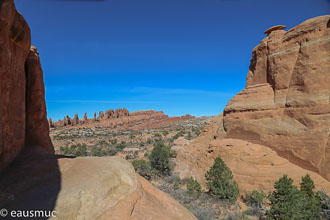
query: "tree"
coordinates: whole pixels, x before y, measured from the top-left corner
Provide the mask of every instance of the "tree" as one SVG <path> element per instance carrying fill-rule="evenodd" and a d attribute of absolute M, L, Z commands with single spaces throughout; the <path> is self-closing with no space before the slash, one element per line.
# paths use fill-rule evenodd
<path fill-rule="evenodd" d="M 298 190 L 293 184 L 293 180 L 286 175 L 283 175 L 274 185 L 275 190 L 268 196 L 270 203 L 271 207 L 266 213 L 267 219 L 270 220 L 313 220 L 319 219 L 320 210 L 319 203 L 314 199 L 307 198 L 304 193 Z"/>
<path fill-rule="evenodd" d="M 198 199 L 199 197 L 200 196 L 202 192 L 201 187 L 197 180 L 196 180 L 192 177 L 191 176 L 187 184 L 187 193 L 192 196 L 192 195 L 196 195 Z"/>
<path fill-rule="evenodd" d="M 315 194 L 313 191 L 313 190 L 315 187 L 314 183 L 310 176 L 309 177 L 309 173 L 308 175 L 307 173 L 305 177 L 302 177 L 302 179 L 300 183 L 300 191 L 304 193 L 308 198 L 314 198 Z"/>
<path fill-rule="evenodd" d="M 330 197 L 323 191 L 321 190 L 316 192 L 316 197 L 319 202 L 321 211 L 321 215 L 323 219 L 328 220 L 330 219 Z"/>
<path fill-rule="evenodd" d="M 214 197 L 220 199 L 228 200 L 232 202 L 236 201 L 239 194 L 239 189 L 237 183 L 233 180 L 233 176 L 231 171 L 220 157 L 219 157 L 217 158 L 216 158 L 213 165 L 210 169 L 205 175 L 207 183 L 207 190 L 208 188 L 210 194 Z"/>
<path fill-rule="evenodd" d="M 170 157 L 170 151 L 169 147 L 165 146 L 163 142 L 157 142 L 154 147 L 150 154 L 149 159 L 151 167 L 152 168 L 158 172 L 163 175 L 167 175 L 170 174 L 171 170 Z"/>

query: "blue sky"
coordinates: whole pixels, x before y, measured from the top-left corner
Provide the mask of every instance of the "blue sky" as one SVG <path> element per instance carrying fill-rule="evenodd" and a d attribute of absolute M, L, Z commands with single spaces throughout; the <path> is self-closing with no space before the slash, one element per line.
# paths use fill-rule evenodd
<path fill-rule="evenodd" d="M 89 117 L 100 110 L 125 107 L 131 111 L 152 109 L 162 110 L 170 116 L 188 114 L 199 116 L 220 114 L 231 97 L 244 88 L 252 49 L 266 36 L 262 33 L 272 25 L 283 24 L 291 28 L 312 17 L 330 14 L 330 0 L 103 0 L 94 1 L 60 0 L 15 0 L 16 6 L 26 19 L 31 29 L 32 44 L 38 47 L 44 72 L 48 116 L 54 119 L 61 119 L 67 114 L 72 116 L 77 112 L 81 118 L 86 111 Z"/>

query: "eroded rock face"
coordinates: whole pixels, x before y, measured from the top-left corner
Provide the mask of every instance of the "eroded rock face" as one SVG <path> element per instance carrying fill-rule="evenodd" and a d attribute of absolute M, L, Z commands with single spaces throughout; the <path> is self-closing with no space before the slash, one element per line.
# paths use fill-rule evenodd
<path fill-rule="evenodd" d="M 31 40 L 30 37 L 30 30 L 24 18 L 16 11 L 13 0 L 3 0 L 0 3 L 0 75 L 0 137 L 0 171 L 10 163 L 22 150 L 25 146 L 33 148 L 37 146 L 43 148 L 47 151 L 53 151 L 49 137 L 44 98 L 44 88 L 41 69 L 38 56 L 35 48 L 30 49 Z M 40 112 L 33 112 L 38 109 Z"/>
<path fill-rule="evenodd" d="M 55 153 L 49 135 L 49 126 L 47 120 L 47 116 L 45 98 L 45 91 L 43 77 L 43 73 L 40 62 L 39 55 L 36 48 L 32 46 L 25 65 L 26 67 L 27 92 L 26 101 L 26 132 L 25 147 L 28 148 L 36 147 L 51 153 Z"/>
<path fill-rule="evenodd" d="M 226 138 L 226 134 L 223 128 L 223 118 L 222 115 L 213 118 L 210 124 L 206 127 L 199 137 L 187 146 L 172 146 L 177 152 L 177 156 L 175 160 L 176 165 L 174 172 L 178 173 L 181 179 L 193 177 L 199 181 L 204 188 L 206 185 L 205 174 L 214 163 L 215 158 L 220 157 L 224 160 L 227 165 L 233 172 L 233 176 L 239 187 L 242 194 L 246 191 L 251 191 L 257 189 L 261 189 L 267 192 L 272 191 L 274 184 L 283 174 L 287 174 L 294 180 L 294 184 L 298 187 L 302 177 L 308 173 L 312 178 L 318 191 L 322 189 L 330 194 L 330 182 L 319 174 L 315 172 L 305 169 L 292 163 L 288 160 L 278 155 L 276 151 L 264 145 L 252 143 L 244 140 L 236 139 Z"/>
<path fill-rule="evenodd" d="M 275 150 L 280 156 L 301 167 L 318 173 L 330 181 L 330 141 L 329 137 L 330 127 L 330 105 L 329 101 L 330 89 L 330 30 L 329 26 L 330 16 L 326 15 L 308 20 L 288 31 L 280 30 L 274 30 L 254 48 L 250 66 L 246 81 L 246 88 L 229 101 L 225 109 L 223 124 L 227 137 L 240 139 L 267 146 Z"/>

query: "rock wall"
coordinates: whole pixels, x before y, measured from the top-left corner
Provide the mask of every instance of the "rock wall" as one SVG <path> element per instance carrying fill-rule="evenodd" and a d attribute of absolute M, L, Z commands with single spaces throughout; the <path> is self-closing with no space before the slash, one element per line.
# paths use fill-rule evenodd
<path fill-rule="evenodd" d="M 13 0 L 2 0 L 0 3 L 0 75 L 0 136 L 0 171 L 10 163 L 22 150 L 26 145 L 33 147 L 38 146 L 48 151 L 52 151 L 52 146 L 49 138 L 46 114 L 46 110 L 44 102 L 43 83 L 42 79 L 38 79 L 42 73 L 41 69 L 38 69 L 38 59 L 35 58 L 35 51 L 30 51 L 30 46 L 31 42 L 30 35 L 30 30 L 24 18 L 16 11 Z M 31 114 L 37 107 L 41 111 Z M 28 131 L 27 128 L 33 128 Z M 26 99 L 30 100 L 29 104 Z"/>
<path fill-rule="evenodd" d="M 310 19 L 287 31 L 275 29 L 254 48 L 250 66 L 246 81 L 246 88 L 229 101 L 224 111 L 223 125 L 228 138 L 240 139 L 267 146 L 275 150 L 280 156 L 301 167 L 318 173 L 330 181 L 330 141 L 329 137 L 330 127 L 330 21 L 330 14 Z"/>

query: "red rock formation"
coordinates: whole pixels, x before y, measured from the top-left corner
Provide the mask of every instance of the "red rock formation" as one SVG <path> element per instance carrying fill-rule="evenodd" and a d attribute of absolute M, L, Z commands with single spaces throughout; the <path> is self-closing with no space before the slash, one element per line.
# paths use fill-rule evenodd
<path fill-rule="evenodd" d="M 114 110 L 112 109 L 110 110 L 106 110 L 106 112 L 103 118 L 104 119 L 111 119 L 109 118 L 113 117 L 114 113 Z"/>
<path fill-rule="evenodd" d="M 83 121 L 86 122 L 87 122 L 88 118 L 87 117 L 87 112 L 85 112 Z"/>
<path fill-rule="evenodd" d="M 271 147 L 281 156 L 299 166 L 319 173 L 328 180 L 330 180 L 330 141 L 329 137 L 330 127 L 330 105 L 329 101 L 330 87 L 330 14 L 308 20 L 288 31 L 280 30 L 274 30 L 254 48 L 246 83 L 246 88 L 234 97 L 227 105 L 224 111 L 224 128 L 228 137 L 246 140 Z"/>
<path fill-rule="evenodd" d="M 54 125 L 51 118 L 48 119 L 48 124 L 49 128 L 53 128 L 54 126 Z"/>
<path fill-rule="evenodd" d="M 98 115 L 97 120 L 102 120 L 104 118 L 104 114 L 103 111 L 99 111 L 99 117 Z"/>
<path fill-rule="evenodd" d="M 94 114 L 94 121 L 96 121 L 97 120 L 96 115 L 96 111 Z"/>
<path fill-rule="evenodd" d="M 79 119 L 78 114 L 75 114 L 72 125 L 78 125 L 79 123 Z"/>
<path fill-rule="evenodd" d="M 0 97 L 0 170 L 7 166 L 22 150 L 25 146 L 32 149 L 36 147 L 52 152 L 53 150 L 49 137 L 44 96 L 44 87 L 42 79 L 42 72 L 37 54 L 34 47 L 30 52 L 30 30 L 23 17 L 16 11 L 13 0 L 4 0 L 0 2 L 0 67 Z M 36 110 L 40 112 L 33 112 Z"/>
<path fill-rule="evenodd" d="M 28 57 L 25 64 L 26 70 L 27 85 L 26 98 L 26 136 L 25 143 L 26 147 L 38 147 L 49 152 L 54 152 L 53 146 L 50 139 L 49 134 L 49 128 L 47 120 L 47 116 L 45 98 L 45 91 L 43 77 L 43 73 L 40 62 L 39 55 L 36 48 L 32 46 Z"/>
<path fill-rule="evenodd" d="M 67 115 L 66 116 L 64 119 L 64 126 L 67 126 L 72 124 L 71 118 Z"/>

